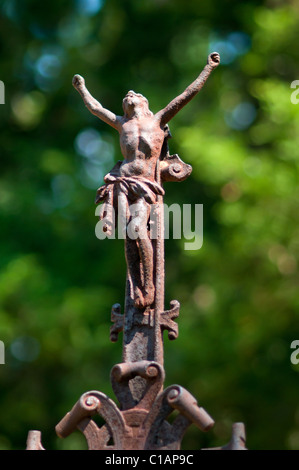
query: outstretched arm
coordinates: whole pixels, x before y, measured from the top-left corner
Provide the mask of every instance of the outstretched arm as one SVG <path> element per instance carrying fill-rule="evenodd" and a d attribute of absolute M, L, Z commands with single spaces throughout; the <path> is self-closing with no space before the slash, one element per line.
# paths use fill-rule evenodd
<path fill-rule="evenodd" d="M 162 125 L 164 125 L 172 119 L 193 97 L 201 90 L 212 71 L 215 68 L 219 65 L 220 61 L 220 56 L 216 51 L 208 56 L 207 64 L 203 70 L 194 82 L 186 88 L 184 92 L 171 101 L 166 107 L 157 113 L 157 118 L 160 119 Z"/>
<path fill-rule="evenodd" d="M 120 122 L 121 118 L 110 111 L 106 109 L 94 98 L 92 96 L 89 92 L 86 87 L 84 78 L 77 74 L 73 78 L 72 82 L 74 87 L 80 94 L 88 110 L 93 114 L 114 128 L 120 131 Z"/>

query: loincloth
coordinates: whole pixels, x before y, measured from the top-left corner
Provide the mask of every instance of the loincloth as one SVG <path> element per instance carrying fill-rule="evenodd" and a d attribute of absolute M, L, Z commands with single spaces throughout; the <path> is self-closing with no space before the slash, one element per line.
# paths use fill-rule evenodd
<path fill-rule="evenodd" d="M 164 188 L 156 182 L 143 177 L 112 176 L 110 173 L 104 177 L 105 184 L 98 189 L 95 203 L 97 204 L 108 199 L 113 202 L 120 192 L 126 195 L 129 201 L 133 202 L 140 198 L 144 198 L 147 203 L 152 204 L 156 202 L 156 195 L 164 195 Z"/>
<path fill-rule="evenodd" d="M 125 195 L 129 205 L 142 198 L 149 204 L 154 204 L 157 199 L 157 195 L 164 195 L 164 190 L 161 185 L 156 182 L 143 177 L 131 176 L 114 176 L 110 173 L 104 177 L 105 184 L 100 187 L 97 191 L 95 202 L 97 204 L 102 202 L 103 206 L 100 213 L 100 219 L 105 218 L 106 226 L 110 227 L 114 226 L 114 221 L 116 220 L 118 209 L 118 197 L 121 193 Z"/>

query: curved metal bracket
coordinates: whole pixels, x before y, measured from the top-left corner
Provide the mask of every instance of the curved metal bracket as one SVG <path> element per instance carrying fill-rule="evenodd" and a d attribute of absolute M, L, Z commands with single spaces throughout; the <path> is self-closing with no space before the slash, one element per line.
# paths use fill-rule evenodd
<path fill-rule="evenodd" d="M 231 439 L 228 444 L 225 445 L 221 447 L 207 448 L 201 449 L 204 450 L 247 450 L 246 445 L 246 438 L 245 427 L 244 423 L 240 422 L 238 423 L 234 423 L 232 426 L 232 435 Z"/>
<path fill-rule="evenodd" d="M 121 448 L 121 436 L 125 433 L 126 429 L 125 421 L 115 403 L 103 393 L 96 391 L 91 391 L 82 395 L 81 397 L 71 410 L 57 425 L 55 429 L 58 436 L 64 438 L 71 434 L 76 428 L 82 425 L 82 421 L 87 418 L 90 418 L 97 413 L 105 420 L 112 434 L 112 436 L 116 448 Z M 93 432 L 95 432 L 95 428 L 93 428 Z"/>
<path fill-rule="evenodd" d="M 157 395 L 160 391 L 163 385 L 165 375 L 164 370 L 158 362 L 150 361 L 140 361 L 136 362 L 118 364 L 113 367 L 111 373 L 111 382 L 113 390 L 121 405 L 121 410 L 126 410 L 131 408 L 149 410 Z M 136 402 L 130 390 L 130 380 L 138 376 L 145 380 L 146 384 L 144 388 L 143 396 L 140 401 Z"/>
<path fill-rule="evenodd" d="M 179 449 L 181 441 L 186 430 L 192 422 L 200 429 L 205 432 L 209 430 L 214 425 L 214 421 L 202 407 L 198 407 L 196 399 L 185 389 L 178 385 L 172 385 L 159 394 L 145 422 L 144 426 L 147 430 L 148 436 L 145 449 L 161 449 L 165 448 L 170 449 Z M 180 413 L 171 425 L 165 421 L 175 408 Z M 164 431 L 167 427 L 167 432 Z"/>
<path fill-rule="evenodd" d="M 170 303 L 170 310 L 167 310 L 161 313 L 160 322 L 160 324 L 162 331 L 167 330 L 168 332 L 168 336 L 169 340 L 172 340 L 177 339 L 178 335 L 178 326 L 173 320 L 179 316 L 180 304 L 177 300 L 172 300 Z"/>

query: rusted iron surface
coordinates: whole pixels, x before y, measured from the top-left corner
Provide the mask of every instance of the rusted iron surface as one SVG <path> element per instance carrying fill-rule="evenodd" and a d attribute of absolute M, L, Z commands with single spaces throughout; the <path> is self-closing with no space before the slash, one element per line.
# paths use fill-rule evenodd
<path fill-rule="evenodd" d="M 177 384 L 163 389 L 165 374 L 163 366 L 163 332 L 167 330 L 170 341 L 178 337 L 178 326 L 174 321 L 179 315 L 180 303 L 176 300 L 171 301 L 169 311 L 164 308 L 164 216 L 163 209 L 164 183 L 170 181 L 184 181 L 191 173 L 192 167 L 182 161 L 177 154 L 170 155 L 168 141 L 171 136 L 168 123 L 201 89 L 212 71 L 219 65 L 220 57 L 218 53 L 211 53 L 208 58 L 207 64 L 196 80 L 157 114 L 150 112 L 147 99 L 139 93 L 129 91 L 123 101 L 124 116 L 118 116 L 103 107 L 87 90 L 84 79 L 76 74 L 72 83 L 82 97 L 85 104 L 92 113 L 119 132 L 121 150 L 124 160 L 118 162 L 104 178 L 104 185 L 97 190 L 96 203 L 102 203 L 100 218 L 103 223 L 103 231 L 110 235 L 115 228 L 115 213 L 124 221 L 125 235 L 125 253 L 127 265 L 126 294 L 123 315 L 119 304 L 113 304 L 111 312 L 110 338 L 114 343 L 122 332 L 123 350 L 122 362 L 111 369 L 111 382 L 114 393 L 119 402 L 119 407 L 108 397 L 99 391 L 91 391 L 83 394 L 73 408 L 56 426 L 57 435 L 64 439 L 77 429 L 83 432 L 90 450 L 109 450 L 180 449 L 181 441 L 186 430 L 191 424 L 195 424 L 201 431 L 206 432 L 213 427 L 214 421 L 187 390 Z M 223 448 L 236 449 L 245 448 L 245 430 L 238 422 L 234 427 L 231 442 Z M 42 449 L 40 434 L 31 430 L 27 443 L 27 449 Z M 156 237 L 152 238 L 149 228 L 149 215 L 151 210 L 154 214 Z M 92 419 L 99 414 L 106 423 L 101 427 Z M 167 420 L 173 411 L 178 413 L 171 425 Z M 128 235 L 128 226 L 133 230 L 134 237 Z"/>
<path fill-rule="evenodd" d="M 125 249 L 130 285 L 130 294 L 135 308 L 143 309 L 154 304 L 156 289 L 160 294 L 161 287 L 156 285 L 154 270 L 154 248 L 148 236 L 147 229 L 149 213 L 149 205 L 161 201 L 164 191 L 161 185 L 162 180 L 182 180 L 191 173 L 191 167 L 183 163 L 178 156 L 169 156 L 167 142 L 170 136 L 168 123 L 202 88 L 212 71 L 219 65 L 220 57 L 218 53 L 211 53 L 208 58 L 207 64 L 196 80 L 186 88 L 184 92 L 175 98 L 164 108 L 154 114 L 150 111 L 147 99 L 142 95 L 131 90 L 126 95 L 123 100 L 124 116 L 119 116 L 104 108 L 87 90 L 84 79 L 79 75 L 74 75 L 73 84 L 82 97 L 85 104 L 89 111 L 119 132 L 121 150 L 124 160 L 113 168 L 104 179 L 105 184 L 98 189 L 96 202 L 103 202 L 101 217 L 108 220 L 105 227 L 107 231 L 111 221 L 109 217 L 112 207 L 124 214 L 136 235 L 136 239 L 126 236 Z M 138 214 L 130 217 L 130 208 L 133 204 L 138 207 Z M 162 164 L 162 169 L 156 170 L 160 160 Z"/>
<path fill-rule="evenodd" d="M 97 391 L 88 392 L 83 395 L 73 408 L 60 422 L 56 427 L 56 431 L 59 436 L 65 438 L 76 429 L 80 429 L 86 437 L 89 449 L 96 449 L 109 450 L 179 449 L 182 437 L 189 426 L 192 422 L 203 431 L 207 431 L 213 426 L 214 421 L 203 408 L 198 406 L 194 397 L 182 387 L 174 384 L 163 391 L 164 373 L 163 367 L 157 363 L 148 361 L 142 361 L 134 363 L 124 363 L 114 366 L 111 372 L 111 380 L 114 392 L 120 403 L 119 408 L 105 395 Z M 144 395 L 137 403 L 130 389 L 130 381 L 138 376 L 142 378 L 146 384 Z M 100 428 L 91 418 L 97 413 L 105 420 L 106 424 Z M 166 420 L 174 410 L 178 410 L 179 414 L 171 425 Z"/>
<path fill-rule="evenodd" d="M 219 447 L 203 449 L 201 450 L 247 450 L 246 445 L 246 439 L 245 428 L 244 423 L 234 423 L 232 427 L 232 435 L 231 439 L 229 443 L 221 447 Z"/>
<path fill-rule="evenodd" d="M 111 214 L 122 214 L 126 227 L 130 226 L 135 236 L 129 236 L 127 229 L 125 235 L 125 251 L 127 266 L 126 298 L 123 319 L 118 306 L 112 313 L 113 326 L 111 330 L 111 340 L 116 341 L 119 332 L 123 329 L 123 361 L 153 360 L 163 364 L 163 346 L 161 324 L 161 317 L 164 311 L 164 250 L 163 181 L 182 181 L 190 175 L 192 167 L 181 160 L 177 154 L 170 156 L 168 142 L 171 136 L 168 123 L 202 88 L 212 71 L 219 65 L 220 57 L 218 53 L 213 53 L 208 56 L 207 64 L 196 80 L 166 106 L 155 114 L 150 111 L 147 99 L 142 95 L 130 90 L 123 100 L 124 116 L 118 116 L 106 109 L 90 94 L 85 85 L 85 80 L 79 75 L 74 76 L 73 85 L 80 94 L 89 111 L 119 132 L 121 150 L 123 157 L 104 178 L 105 184 L 98 189 L 95 203 L 103 203 L 99 218 L 104 221 L 102 229 L 108 233 L 115 224 Z M 150 210 L 153 206 L 156 212 L 157 238 L 151 239 L 148 227 Z M 175 338 L 177 334 L 176 326 L 170 324 L 165 314 L 163 326 L 171 329 L 170 337 Z M 135 212 L 131 211 L 133 205 Z M 154 318 L 152 323 L 152 310 Z"/>
<path fill-rule="evenodd" d="M 30 430 L 27 437 L 26 449 L 29 450 L 45 450 L 41 442 L 41 432 L 37 430 Z"/>

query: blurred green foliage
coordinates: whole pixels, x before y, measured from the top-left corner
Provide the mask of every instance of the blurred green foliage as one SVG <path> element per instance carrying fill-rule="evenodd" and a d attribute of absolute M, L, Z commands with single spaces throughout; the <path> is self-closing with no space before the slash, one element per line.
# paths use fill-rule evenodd
<path fill-rule="evenodd" d="M 96 222 L 93 202 L 96 189 L 115 160 L 121 159 L 116 132 L 89 114 L 70 83 L 75 72 L 84 76 L 91 92 L 108 108 L 121 115 L 121 99 L 130 88 L 147 96 L 154 113 L 191 83 L 203 67 L 208 53 L 218 49 L 223 63 L 210 78 L 203 91 L 171 122 L 170 150 L 194 166 L 192 176 L 181 184 L 167 183 L 165 203 L 204 203 L 204 244 L 199 251 L 185 251 L 182 239 L 166 242 L 166 300 L 178 299 L 182 306 L 179 320 L 180 336 L 174 344 L 165 340 L 166 385 L 179 382 L 191 392 L 216 420 L 215 428 L 205 436 L 192 426 L 184 439 L 184 449 L 221 445 L 229 441 L 232 421 L 245 421 L 249 449 L 299 449 L 298 366 L 290 364 L 291 342 L 299 337 L 299 296 L 298 292 L 299 228 L 298 218 L 299 106 L 291 103 L 291 81 L 298 79 L 299 6 L 295 0 L 234 1 L 132 0 L 54 0 L 45 4 L 36 0 L 0 0 L 0 79 L 5 83 L 5 105 L 0 105 L 1 149 L 0 202 L 1 233 L 0 290 L 0 338 L 6 346 L 6 364 L 0 366 L 0 449 L 24 449 L 28 430 L 40 428 L 46 449 L 86 448 L 78 433 L 63 441 L 56 437 L 54 427 L 85 391 L 96 388 L 114 398 L 108 376 L 113 365 L 121 360 L 121 343 L 109 343 L 110 311 L 113 302 L 123 303 L 126 268 L 122 240 L 98 240 L 93 232 Z"/>

